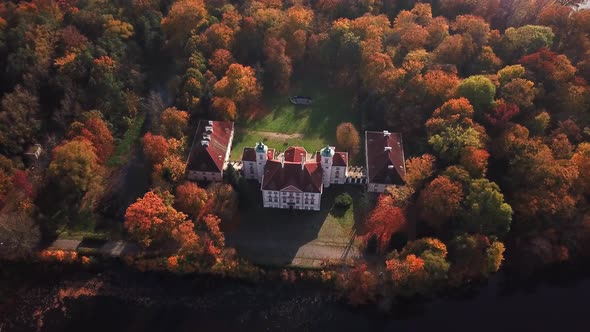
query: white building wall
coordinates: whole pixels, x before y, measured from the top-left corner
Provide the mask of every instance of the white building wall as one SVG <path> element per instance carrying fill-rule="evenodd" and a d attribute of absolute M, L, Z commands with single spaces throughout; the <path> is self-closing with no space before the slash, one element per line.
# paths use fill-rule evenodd
<path fill-rule="evenodd" d="M 332 170 L 330 178 L 330 183 L 335 184 L 344 184 L 346 181 L 346 176 L 347 168 L 343 166 L 332 166 Z"/>
<path fill-rule="evenodd" d="M 317 193 L 293 192 L 287 192 L 262 190 L 263 204 L 264 208 L 274 208 L 289 209 L 291 208 L 299 210 L 320 210 L 321 202 L 321 194 Z"/>
<path fill-rule="evenodd" d="M 206 181 L 221 182 L 222 180 L 222 172 L 212 172 L 194 171 L 192 170 L 188 172 L 187 177 L 189 180 L 196 181 Z"/>
<path fill-rule="evenodd" d="M 332 157 L 325 157 L 321 156 L 322 178 L 324 187 L 329 187 L 331 182 L 332 164 Z"/>
<path fill-rule="evenodd" d="M 245 178 L 248 179 L 258 179 L 257 163 L 253 161 L 243 161 L 242 167 L 242 171 Z"/>
<path fill-rule="evenodd" d="M 266 164 L 267 158 L 267 153 L 265 152 L 263 153 L 256 153 L 257 174 L 257 178 L 261 183 L 264 172 L 264 169 Z"/>

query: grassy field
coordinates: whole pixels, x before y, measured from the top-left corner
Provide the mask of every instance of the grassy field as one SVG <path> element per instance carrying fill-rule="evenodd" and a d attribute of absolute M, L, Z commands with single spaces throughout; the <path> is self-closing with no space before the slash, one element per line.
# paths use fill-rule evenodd
<path fill-rule="evenodd" d="M 257 141 L 264 141 L 268 146 L 281 151 L 292 145 L 299 145 L 305 147 L 310 152 L 316 151 L 327 144 L 336 145 L 335 133 L 337 125 L 343 122 L 358 123 L 358 113 L 353 100 L 354 94 L 347 91 L 332 89 L 320 81 L 308 79 L 300 81 L 294 83 L 289 94 L 281 96 L 275 95 L 265 97 L 265 106 L 267 110 L 264 115 L 254 120 L 241 120 L 236 124 L 237 130 L 231 156 L 234 160 L 240 158 L 244 147 L 254 146 Z M 312 97 L 314 101 L 311 106 L 297 106 L 290 103 L 289 99 L 290 95 L 302 95 Z M 273 133 L 292 135 L 292 137 L 278 137 L 272 134 L 264 134 Z"/>

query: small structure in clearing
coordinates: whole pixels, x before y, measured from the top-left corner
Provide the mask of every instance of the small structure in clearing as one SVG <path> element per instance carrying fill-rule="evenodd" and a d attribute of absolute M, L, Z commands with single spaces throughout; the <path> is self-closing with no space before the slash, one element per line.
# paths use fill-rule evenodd
<path fill-rule="evenodd" d="M 314 100 L 310 97 L 300 96 L 294 96 L 290 98 L 290 102 L 293 104 L 298 105 L 311 105 L 313 101 Z"/>

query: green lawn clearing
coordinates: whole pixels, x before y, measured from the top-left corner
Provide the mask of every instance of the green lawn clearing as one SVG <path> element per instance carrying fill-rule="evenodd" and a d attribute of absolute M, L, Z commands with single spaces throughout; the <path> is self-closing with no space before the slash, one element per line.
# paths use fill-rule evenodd
<path fill-rule="evenodd" d="M 270 111 L 259 119 L 238 121 L 236 125 L 237 130 L 232 151 L 232 159 L 240 159 L 244 147 L 253 147 L 256 142 L 263 141 L 270 147 L 281 151 L 292 145 L 304 146 L 308 152 L 313 152 L 328 144 L 336 145 L 336 127 L 343 122 L 358 123 L 358 112 L 354 104 L 354 94 L 348 91 L 333 89 L 328 87 L 320 81 L 308 79 L 295 82 L 289 94 L 280 96 L 276 95 L 265 97 L 265 104 Z M 301 95 L 313 98 L 313 104 L 309 106 L 292 105 L 288 97 L 293 95 Z"/>

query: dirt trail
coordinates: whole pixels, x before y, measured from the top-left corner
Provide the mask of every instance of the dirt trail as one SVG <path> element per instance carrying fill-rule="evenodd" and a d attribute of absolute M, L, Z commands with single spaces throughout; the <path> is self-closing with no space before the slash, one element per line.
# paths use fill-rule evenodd
<path fill-rule="evenodd" d="M 304 135 L 300 133 L 288 134 L 279 133 L 275 132 L 259 131 L 250 131 L 250 134 L 253 134 L 261 136 L 265 138 L 271 139 L 282 140 L 294 139 L 298 138 L 302 138 L 305 136 Z"/>

